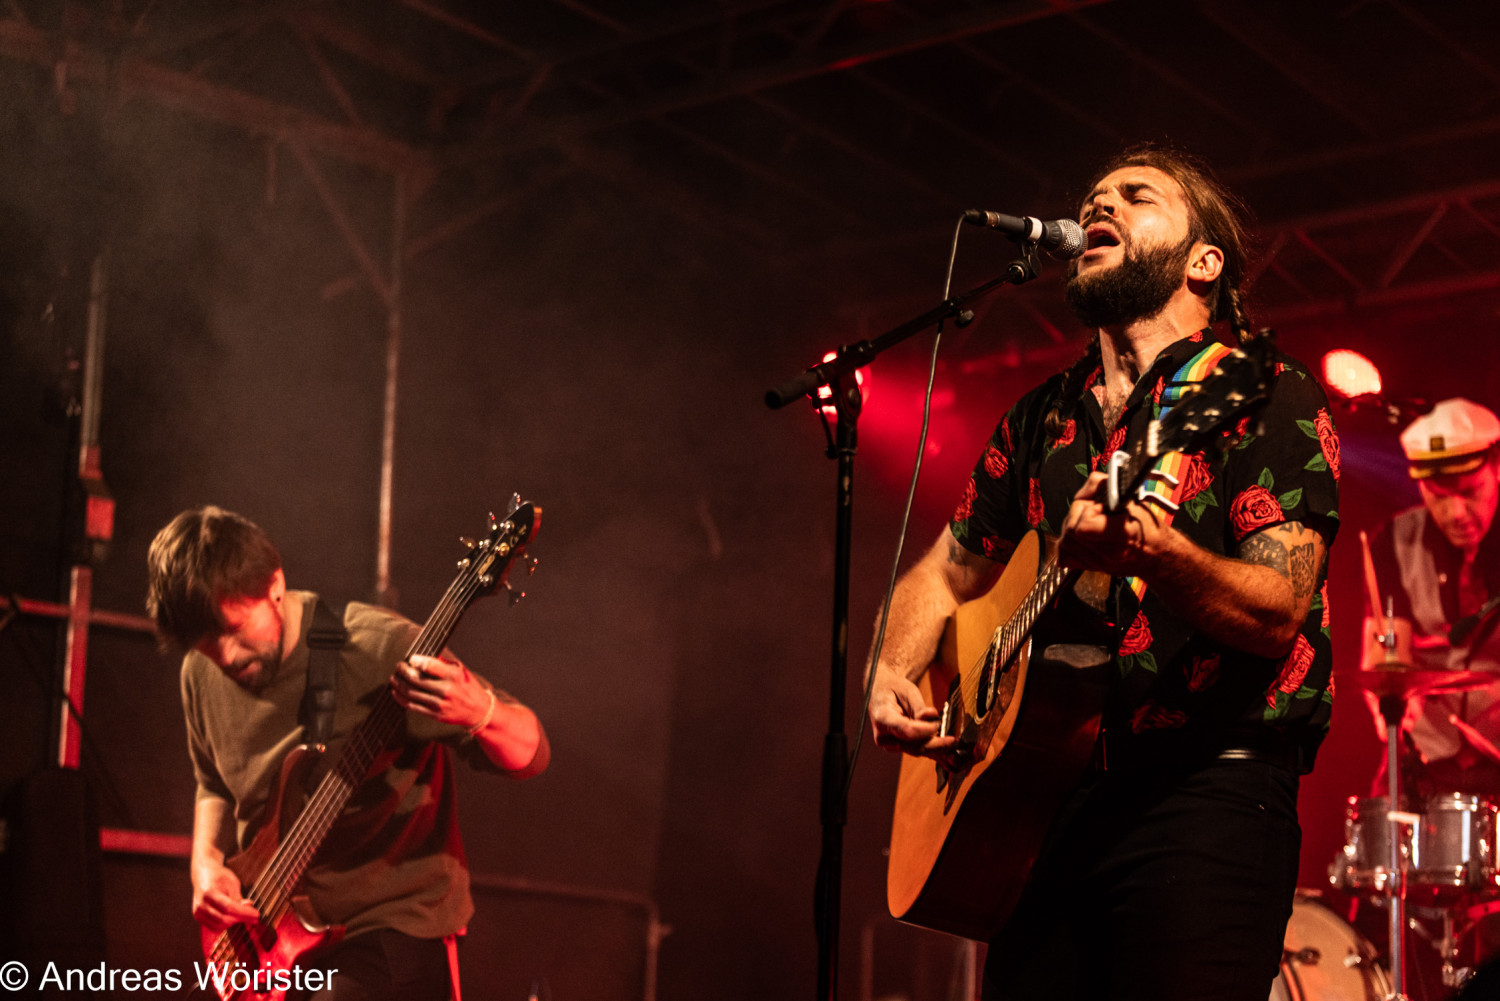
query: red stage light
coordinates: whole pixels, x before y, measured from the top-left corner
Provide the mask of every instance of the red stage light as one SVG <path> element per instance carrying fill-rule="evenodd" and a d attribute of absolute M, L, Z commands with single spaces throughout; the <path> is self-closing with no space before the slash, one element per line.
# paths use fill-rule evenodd
<path fill-rule="evenodd" d="M 865 402 L 869 401 L 869 367 L 855 369 L 855 380 Z M 838 417 L 836 408 L 831 402 L 821 406 L 821 411 L 828 420 L 836 422 Z M 817 394 L 819 400 L 832 400 L 832 390 L 828 385 L 818 387 Z M 822 361 L 826 362 L 835 360 L 838 352 L 830 351 L 823 356 Z"/>
<path fill-rule="evenodd" d="M 1378 395 L 1382 388 L 1382 381 L 1378 370 L 1370 360 L 1358 352 L 1346 349 L 1337 349 L 1326 353 L 1322 360 L 1322 369 L 1324 380 L 1328 387 L 1340 396 L 1351 399 L 1363 395 Z"/>

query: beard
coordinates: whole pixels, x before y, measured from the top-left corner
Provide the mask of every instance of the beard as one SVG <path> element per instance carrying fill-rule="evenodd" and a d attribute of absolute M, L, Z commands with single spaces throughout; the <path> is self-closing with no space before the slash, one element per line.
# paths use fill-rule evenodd
<path fill-rule="evenodd" d="M 285 634 L 285 617 L 278 608 L 274 612 L 277 622 L 276 637 L 256 648 L 252 654 L 221 666 L 221 670 L 236 683 L 252 693 L 257 693 L 264 689 L 277 674 L 282 663 L 282 646 Z"/>
<path fill-rule="evenodd" d="M 1122 234 L 1121 241 L 1124 252 L 1121 262 L 1112 268 L 1080 276 L 1076 258 L 1070 265 L 1065 297 L 1068 306 L 1085 325 L 1092 328 L 1121 325 L 1158 315 L 1166 306 L 1183 281 L 1184 269 L 1195 240 L 1191 235 L 1178 245 L 1160 245 L 1141 250 L 1128 234 Z"/>

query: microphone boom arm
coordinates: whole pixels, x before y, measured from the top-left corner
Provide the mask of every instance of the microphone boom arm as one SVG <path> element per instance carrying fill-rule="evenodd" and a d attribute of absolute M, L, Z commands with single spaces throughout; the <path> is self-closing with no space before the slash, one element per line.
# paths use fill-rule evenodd
<path fill-rule="evenodd" d="M 1039 267 L 1035 244 L 1020 245 L 1021 257 L 1010 262 L 1004 274 L 967 291 L 951 297 L 932 309 L 874 338 L 839 348 L 834 359 L 817 364 L 765 393 L 766 405 L 772 409 L 780 409 L 814 392 L 821 386 L 831 386 L 840 378 L 867 364 L 886 350 L 927 328 L 952 316 L 961 328 L 973 320 L 973 313 L 963 308 L 966 304 L 1004 284 L 1021 285 L 1039 276 Z"/>

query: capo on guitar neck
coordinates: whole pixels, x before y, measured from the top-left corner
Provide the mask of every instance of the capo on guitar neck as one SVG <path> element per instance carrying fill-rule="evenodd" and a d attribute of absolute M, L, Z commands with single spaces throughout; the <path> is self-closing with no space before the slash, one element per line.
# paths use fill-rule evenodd
<path fill-rule="evenodd" d="M 1133 456 L 1121 450 L 1117 450 L 1110 457 L 1106 466 L 1107 481 L 1106 488 L 1107 507 L 1109 511 L 1119 510 L 1127 491 L 1121 483 L 1134 477 L 1127 469 Z M 1180 507 L 1172 498 L 1147 489 L 1143 482 L 1136 488 L 1135 497 L 1139 502 L 1155 501 L 1174 514 Z M 1162 468 L 1152 468 L 1142 477 L 1142 481 L 1156 479 L 1175 489 L 1179 483 L 1179 478 Z M 1146 458 L 1159 457 L 1158 430 L 1159 424 L 1153 421 L 1148 430 L 1147 446 L 1143 453 Z"/>

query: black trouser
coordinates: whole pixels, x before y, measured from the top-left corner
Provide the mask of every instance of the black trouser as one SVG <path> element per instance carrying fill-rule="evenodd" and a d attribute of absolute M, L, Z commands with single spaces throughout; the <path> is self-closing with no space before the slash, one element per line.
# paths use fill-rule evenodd
<path fill-rule="evenodd" d="M 990 948 L 983 978 L 985 1001 L 1265 1001 L 1277 972 L 1297 879 L 1300 833 L 1296 812 L 1297 777 L 1285 767 L 1258 761 L 1212 759 L 1192 769 L 1134 769 L 1093 775 L 1070 799 L 1054 824 L 1015 913 Z"/>
<path fill-rule="evenodd" d="M 318 967 L 336 971 L 329 986 L 313 994 L 309 1001 L 446 1001 L 450 994 L 450 973 L 445 940 L 416 938 L 390 929 L 379 929 L 350 937 L 318 956 Z"/>

